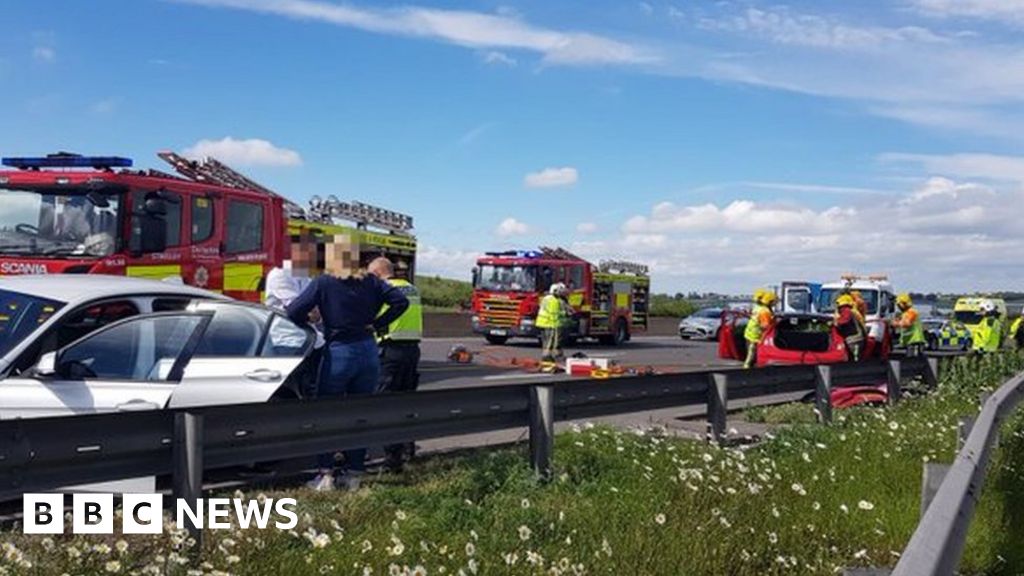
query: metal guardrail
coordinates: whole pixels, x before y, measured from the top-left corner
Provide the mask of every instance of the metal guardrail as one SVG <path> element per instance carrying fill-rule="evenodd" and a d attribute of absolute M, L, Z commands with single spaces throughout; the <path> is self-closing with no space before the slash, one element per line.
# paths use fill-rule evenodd
<path fill-rule="evenodd" d="M 1024 372 L 1007 382 L 987 399 L 961 449 L 927 508 L 893 572 L 893 576 L 925 576 L 952 575 L 956 573 L 962 556 L 970 523 L 984 483 L 988 462 L 1002 422 L 1024 399 Z"/>
<path fill-rule="evenodd" d="M 220 406 L 200 408 L 0 421 L 0 500 L 13 500 L 28 492 L 42 492 L 67 486 L 144 476 L 172 475 L 174 496 L 192 502 L 201 497 L 204 470 L 291 458 L 350 448 L 389 444 L 528 426 L 531 465 L 542 478 L 550 474 L 555 422 L 684 406 L 706 405 L 710 439 L 718 442 L 726 437 L 726 417 L 729 400 L 797 392 L 814 392 L 821 422 L 831 421 L 830 390 L 834 383 L 887 380 L 892 398 L 897 399 L 900 378 L 921 376 L 929 387 L 937 384 L 938 358 L 919 358 L 881 362 L 773 367 L 751 370 L 729 370 L 592 380 L 479 387 L 318 400 Z M 199 538 L 199 526 L 190 529 Z"/>

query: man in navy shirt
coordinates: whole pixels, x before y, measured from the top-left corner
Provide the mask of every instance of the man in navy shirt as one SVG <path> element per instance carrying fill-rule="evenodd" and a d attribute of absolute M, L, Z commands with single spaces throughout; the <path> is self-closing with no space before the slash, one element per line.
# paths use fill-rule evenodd
<path fill-rule="evenodd" d="M 326 345 L 317 396 L 326 397 L 374 393 L 379 380 L 380 368 L 375 334 L 386 330 L 409 306 L 409 301 L 399 290 L 373 275 L 356 274 L 341 278 L 326 274 L 316 278 L 287 308 L 288 317 L 295 323 L 306 323 L 311 311 L 317 307 L 322 320 Z M 350 490 L 359 488 L 359 478 L 365 470 L 366 449 L 345 450 L 345 472 L 338 482 Z M 319 456 L 319 475 L 308 485 L 315 490 L 331 490 L 334 486 L 333 466 L 334 460 L 333 452 Z M 377 315 L 385 304 L 389 307 L 382 315 Z"/>

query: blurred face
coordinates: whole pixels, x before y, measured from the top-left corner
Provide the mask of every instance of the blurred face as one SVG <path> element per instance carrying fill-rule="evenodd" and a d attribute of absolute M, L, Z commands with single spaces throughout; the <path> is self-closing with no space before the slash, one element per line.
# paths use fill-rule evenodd
<path fill-rule="evenodd" d="M 311 237 L 307 233 L 300 236 L 299 242 L 291 242 L 291 260 L 294 268 L 307 270 L 315 267 L 316 257 L 316 246 Z"/>

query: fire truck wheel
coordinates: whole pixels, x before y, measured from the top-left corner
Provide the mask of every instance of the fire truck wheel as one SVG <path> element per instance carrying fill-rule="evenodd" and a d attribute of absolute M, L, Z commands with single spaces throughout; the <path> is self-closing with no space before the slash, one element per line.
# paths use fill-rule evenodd
<path fill-rule="evenodd" d="M 503 345 L 507 342 L 508 338 L 507 336 L 486 335 L 485 338 L 488 343 L 494 345 Z"/>
<path fill-rule="evenodd" d="M 629 338 L 629 332 L 625 320 L 620 318 L 616 323 L 614 334 L 607 336 L 602 336 L 600 339 L 601 344 L 617 346 L 624 344 Z"/>

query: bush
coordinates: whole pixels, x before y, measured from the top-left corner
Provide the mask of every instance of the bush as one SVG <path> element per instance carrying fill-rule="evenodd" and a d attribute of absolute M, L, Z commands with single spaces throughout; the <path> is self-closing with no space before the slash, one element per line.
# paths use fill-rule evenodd
<path fill-rule="evenodd" d="M 459 308 L 463 306 L 468 306 L 472 298 L 472 283 L 465 281 L 442 278 L 437 276 L 433 277 L 417 276 L 415 282 L 420 294 L 424 306 L 440 308 Z"/>
<path fill-rule="evenodd" d="M 696 311 L 696 306 L 688 300 L 663 294 L 652 294 L 650 301 L 649 314 L 652 316 L 663 316 L 679 318 L 686 317 Z"/>

